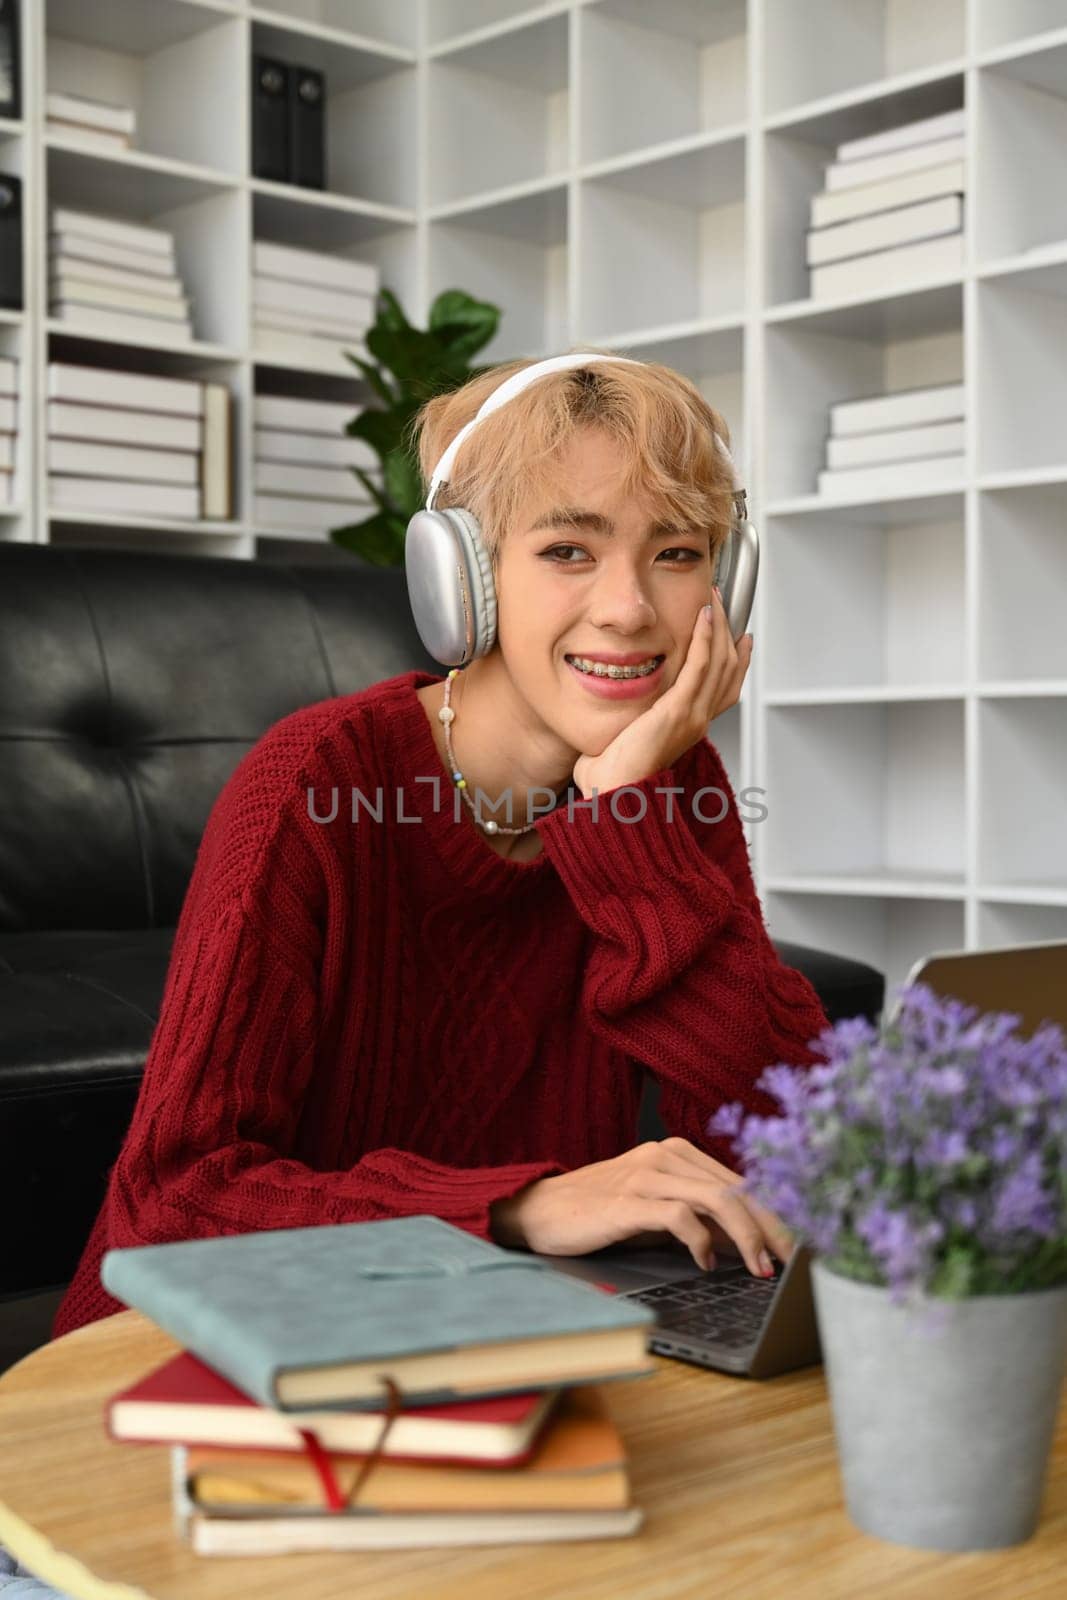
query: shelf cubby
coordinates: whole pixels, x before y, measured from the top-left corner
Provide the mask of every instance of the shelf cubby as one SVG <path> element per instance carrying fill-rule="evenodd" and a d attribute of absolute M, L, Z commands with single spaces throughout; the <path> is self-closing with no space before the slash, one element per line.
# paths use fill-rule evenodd
<path fill-rule="evenodd" d="M 83 95 L 133 108 L 137 117 L 131 150 L 238 175 L 242 171 L 245 109 L 245 36 L 242 22 L 224 8 L 190 4 L 188 0 L 114 0 L 106 6 L 86 5 L 83 0 L 48 0 L 45 69 L 47 90 Z"/>
<path fill-rule="evenodd" d="M 1067 477 L 1063 482 L 981 491 L 978 501 L 978 667 L 980 680 L 1067 679 L 1067 632 L 1063 625 L 1067 607 Z"/>
<path fill-rule="evenodd" d="M 1067 26 L 1067 0 L 971 0 L 975 12 L 976 46 L 980 52 L 987 52 L 1041 35 Z"/>
<path fill-rule="evenodd" d="M 290 22 L 354 36 L 362 42 L 374 42 L 410 52 L 415 50 L 417 39 L 418 0 L 269 0 L 268 4 L 254 7 L 253 14 L 258 19 Z"/>
<path fill-rule="evenodd" d="M 982 474 L 1067 466 L 1067 437 L 1062 420 L 1067 410 L 1067 261 L 979 278 L 977 289 L 978 349 L 977 392 L 977 471 Z"/>
<path fill-rule="evenodd" d="M 1067 31 L 1065 27 L 1056 44 L 984 65 L 977 74 L 977 162 L 972 181 L 975 185 L 976 253 L 979 263 L 994 262 L 1067 241 L 1067 171 L 1061 155 L 1067 142 Z"/>
<path fill-rule="evenodd" d="M 742 318 L 745 312 L 745 140 L 734 137 L 672 155 L 629 163 L 579 183 L 579 199 L 582 269 L 579 280 L 578 320 L 584 337 L 599 341 L 604 335 L 713 318 Z"/>
<path fill-rule="evenodd" d="M 414 208 L 416 194 L 415 65 L 384 47 L 323 37 L 300 30 L 298 24 L 252 19 L 252 52 L 324 72 L 326 87 L 325 114 L 325 172 L 327 193 L 402 208 Z"/>
<path fill-rule="evenodd" d="M 894 295 L 891 299 L 826 309 L 808 315 L 766 321 L 766 471 L 763 490 L 769 502 L 816 494 L 818 471 L 825 466 L 830 405 L 845 400 L 891 393 L 909 388 L 958 382 L 963 380 L 962 291 L 958 284 Z"/>
<path fill-rule="evenodd" d="M 469 34 L 485 30 L 502 31 L 518 19 L 533 20 L 549 7 L 537 0 L 434 0 L 426 9 L 427 41 L 431 51 L 438 47 L 447 46 Z"/>
<path fill-rule="evenodd" d="M 810 691 L 853 693 L 862 688 L 890 692 L 961 683 L 966 679 L 965 598 L 965 531 L 962 496 L 944 496 L 936 506 L 919 504 L 923 514 L 904 520 L 905 501 L 892 521 L 864 513 L 864 508 L 836 508 L 831 512 L 773 518 L 765 524 L 766 544 L 763 632 L 767 638 L 762 685 L 767 696 Z"/>
<path fill-rule="evenodd" d="M 978 904 L 978 946 L 984 947 L 1054 940 L 1067 940 L 1067 900 L 1060 906 L 1031 904 L 1021 901 L 997 900 L 980 896 Z"/>
<path fill-rule="evenodd" d="M 496 336 L 479 356 L 480 363 L 550 353 L 566 342 L 569 313 L 567 268 L 568 198 L 566 185 L 556 184 L 501 202 L 454 209 L 431 222 L 429 244 L 430 299 L 446 289 L 461 285 L 474 296 L 501 306 L 504 313 Z"/>
<path fill-rule="evenodd" d="M 965 45 L 965 0 L 942 0 L 932 7 L 892 0 L 807 0 L 800 6 L 793 0 L 763 0 L 765 110 L 770 115 L 814 101 L 879 86 L 879 81 L 938 67 L 962 57 Z"/>
<path fill-rule="evenodd" d="M 747 17 L 745 0 L 727 0 L 715 5 L 694 6 L 690 0 L 661 0 L 653 7 L 640 0 L 602 0 L 579 11 L 582 124 L 579 135 L 579 158 L 582 163 L 594 163 L 646 148 L 717 131 L 745 119 L 747 110 Z"/>
<path fill-rule="evenodd" d="M 566 173 L 570 165 L 569 25 L 567 15 L 561 11 L 523 27 L 493 34 L 490 38 L 432 55 L 428 67 L 428 125 L 434 132 L 426 147 L 428 198 L 432 208 Z"/>
<path fill-rule="evenodd" d="M 868 962 L 886 975 L 886 1004 L 891 1004 L 891 989 L 907 980 L 917 960 L 936 950 L 955 950 L 965 946 L 963 901 L 909 897 L 866 898 L 774 890 L 764 898 L 767 915 L 777 937 Z"/>
<path fill-rule="evenodd" d="M 766 707 L 768 762 L 766 776 L 768 819 L 762 826 L 769 875 L 887 877 L 906 881 L 931 878 L 948 891 L 964 883 L 964 710 L 961 698 L 928 701 Z M 826 626 L 821 618 L 811 620 L 814 627 Z"/>
<path fill-rule="evenodd" d="M 1053 891 L 1067 900 L 1067 830 L 1064 826 L 1064 796 L 1067 791 L 1067 698 L 1066 694 L 1049 696 L 980 696 L 978 706 L 979 792 L 978 823 L 978 877 L 983 886 L 1012 891 L 1024 900 L 1029 892 Z"/>

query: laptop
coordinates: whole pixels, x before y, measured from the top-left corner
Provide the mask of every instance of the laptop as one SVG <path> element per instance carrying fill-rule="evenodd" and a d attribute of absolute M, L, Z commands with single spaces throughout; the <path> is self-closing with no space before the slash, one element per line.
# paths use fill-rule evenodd
<path fill-rule="evenodd" d="M 821 1353 L 810 1276 L 811 1249 L 799 1241 L 786 1264 L 776 1262 L 774 1278 L 753 1278 L 743 1260 L 717 1250 L 717 1267 L 707 1272 L 696 1269 L 689 1249 L 669 1235 L 663 1245 L 645 1249 L 626 1241 L 580 1256 L 536 1255 L 560 1271 L 602 1285 L 654 1308 L 658 1324 L 650 1331 L 649 1348 L 655 1353 L 735 1375 L 759 1379 L 820 1363 Z M 1044 941 L 975 951 L 939 951 L 915 961 L 905 985 L 923 982 L 939 995 L 955 997 L 986 1010 L 1020 1014 L 1020 1033 L 1029 1034 L 1046 1019 L 1067 1029 L 1067 941 Z M 899 1015 L 899 999 L 895 992 L 882 1026 Z"/>

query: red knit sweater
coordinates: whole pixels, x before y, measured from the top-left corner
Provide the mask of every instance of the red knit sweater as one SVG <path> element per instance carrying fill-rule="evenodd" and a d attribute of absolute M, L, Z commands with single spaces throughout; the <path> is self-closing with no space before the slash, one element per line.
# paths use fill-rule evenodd
<path fill-rule="evenodd" d="M 634 1144 L 644 1069 L 659 1079 L 663 1123 L 737 1170 L 730 1142 L 706 1136 L 705 1123 L 723 1101 L 736 1098 L 767 1116 L 780 1107 L 753 1084 L 766 1064 L 820 1059 L 809 1047 L 829 1021 L 809 981 L 779 961 L 766 930 L 732 790 L 714 745 L 703 739 L 675 764 L 641 781 L 634 792 L 600 795 L 596 817 L 577 792 L 536 823 L 544 848 L 535 860 L 509 862 L 491 849 L 453 789 L 416 690 L 441 679 L 417 671 L 296 711 L 272 727 L 238 765 L 210 813 L 181 913 L 138 1101 L 97 1221 L 54 1322 L 53 1337 L 124 1308 L 100 1286 L 99 1265 L 107 1248 L 430 1212 L 489 1240 L 489 1205 L 535 1180 L 617 1155 Z M 717 796 L 694 792 L 715 785 L 730 798 L 725 819 Z"/>

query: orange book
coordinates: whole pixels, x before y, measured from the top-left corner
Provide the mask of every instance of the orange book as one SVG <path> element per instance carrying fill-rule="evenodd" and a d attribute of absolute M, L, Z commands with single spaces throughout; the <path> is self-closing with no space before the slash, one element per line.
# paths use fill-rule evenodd
<path fill-rule="evenodd" d="M 564 1392 L 526 1462 L 509 1468 L 378 1460 L 361 1486 L 354 1509 L 382 1512 L 447 1512 L 612 1510 L 630 1506 L 630 1491 L 624 1443 L 599 1391 L 591 1386 L 575 1386 Z M 185 1489 L 194 1509 L 210 1515 L 234 1517 L 254 1511 L 268 1516 L 287 1512 L 328 1511 L 321 1469 L 310 1456 L 256 1449 L 229 1450 L 191 1445 L 185 1455 Z M 325 1458 L 339 1497 L 346 1501 L 365 1456 L 331 1452 Z"/>

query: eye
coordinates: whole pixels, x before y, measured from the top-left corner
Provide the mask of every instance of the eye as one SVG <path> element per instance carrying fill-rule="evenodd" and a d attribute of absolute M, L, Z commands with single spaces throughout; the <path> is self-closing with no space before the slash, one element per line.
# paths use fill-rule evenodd
<path fill-rule="evenodd" d="M 678 557 L 683 558 L 680 565 L 699 563 L 703 558 L 703 552 L 683 547 L 673 547 L 660 552 L 657 560 L 665 556 L 676 558 L 668 564 L 678 564 Z M 586 553 L 581 546 L 566 544 L 553 547 L 541 553 L 541 558 L 555 564 L 570 565 L 578 564 L 561 556 L 561 552 L 578 551 L 580 555 Z"/>

